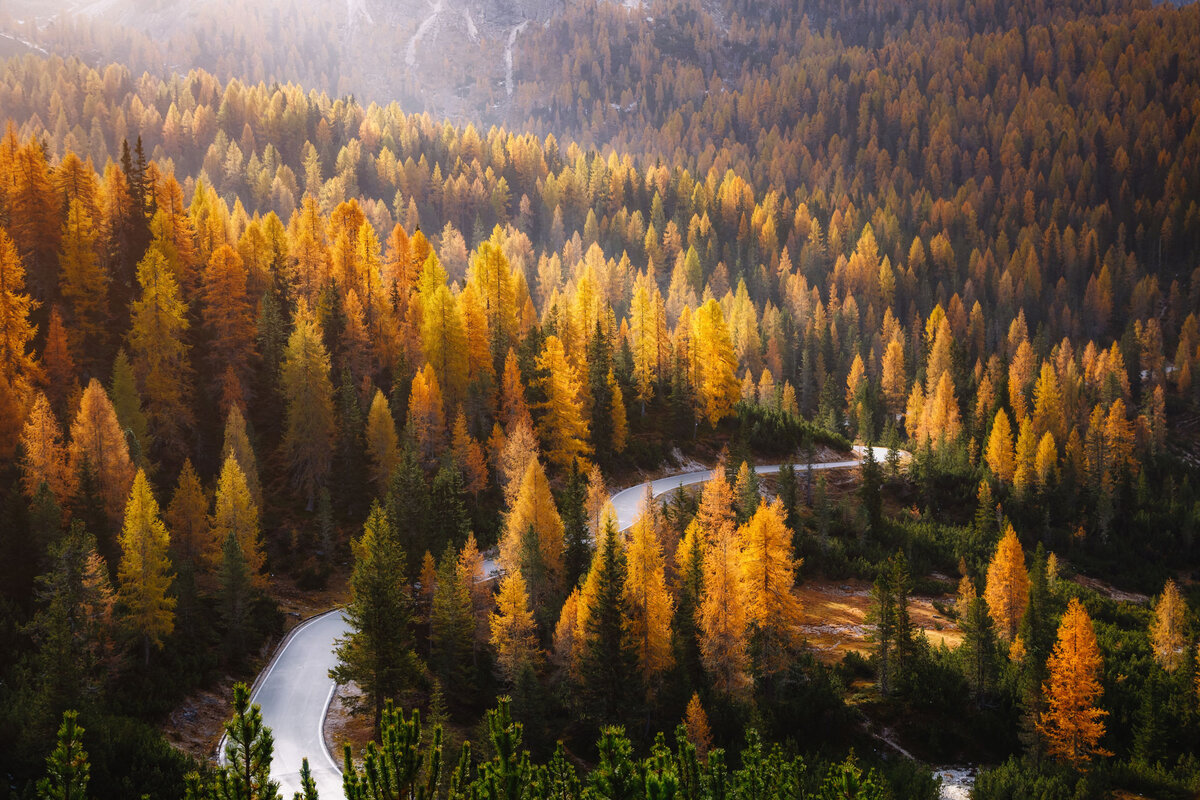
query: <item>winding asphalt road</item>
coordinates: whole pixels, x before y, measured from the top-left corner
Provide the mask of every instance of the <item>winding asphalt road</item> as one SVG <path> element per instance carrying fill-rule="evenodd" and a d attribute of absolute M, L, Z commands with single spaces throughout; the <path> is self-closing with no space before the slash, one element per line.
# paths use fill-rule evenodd
<path fill-rule="evenodd" d="M 336 685 L 329 677 L 329 671 L 335 664 L 334 641 L 348 632 L 348 625 L 339 609 L 308 619 L 292 631 L 257 682 L 251 700 L 261 707 L 264 723 L 273 730 L 275 748 L 271 776 L 279 782 L 282 796 L 287 799 L 300 790 L 299 775 L 302 759 L 307 757 L 322 800 L 344 800 L 341 771 L 323 743 L 322 726 Z M 616 493 L 611 498 L 621 530 L 630 527 L 639 516 L 647 484 L 655 498 L 682 487 L 706 482 L 714 473 L 710 470 L 701 470 L 643 483 Z M 856 468 L 862 461 L 854 459 L 845 461 L 813 463 L 813 470 Z M 778 473 L 781 465 L 755 467 L 758 474 Z M 881 463 L 887 456 L 887 448 L 875 447 L 876 457 Z M 495 567 L 489 560 L 484 569 L 490 574 Z M 853 449 L 860 455 L 866 448 L 859 446 Z M 797 465 L 797 470 L 807 469 L 807 465 Z"/>

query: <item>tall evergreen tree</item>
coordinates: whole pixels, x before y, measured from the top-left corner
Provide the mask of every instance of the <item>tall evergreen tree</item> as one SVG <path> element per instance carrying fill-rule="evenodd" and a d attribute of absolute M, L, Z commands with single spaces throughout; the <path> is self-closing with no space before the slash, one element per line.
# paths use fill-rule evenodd
<path fill-rule="evenodd" d="M 386 700 L 395 697 L 413 682 L 417 667 L 411 630 L 411 602 L 405 581 L 406 567 L 405 553 L 383 509 L 377 503 L 372 507 L 361 536 L 352 542 L 355 564 L 350 581 L 351 600 L 344 612 L 351 630 L 335 644 L 339 664 L 329 674 L 340 683 L 354 681 L 361 687 L 374 713 L 374 725 L 378 732 Z"/>
<path fill-rule="evenodd" d="M 625 691 L 635 671 L 636 654 L 627 634 L 628 607 L 624 590 L 627 574 L 626 558 L 621 546 L 614 516 L 610 514 L 606 517 L 588 578 L 582 592 L 587 611 L 585 620 L 580 669 L 583 701 L 586 713 L 599 721 L 614 723 L 624 718 L 627 712 Z"/>
<path fill-rule="evenodd" d="M 562 521 L 565 546 L 564 555 L 564 585 L 568 590 L 578 585 L 580 579 L 586 572 L 591 561 L 592 553 L 591 541 L 585 504 L 587 493 L 587 481 L 577 462 L 573 462 L 572 467 L 566 478 L 566 484 L 559 496 L 559 508 Z"/>
<path fill-rule="evenodd" d="M 470 667 L 472 662 L 473 637 L 475 626 L 469 591 L 458 567 L 457 554 L 452 544 L 447 545 L 438 565 L 430 622 L 430 668 L 444 686 L 455 687 L 454 697 L 462 704 L 469 702 L 473 683 Z"/>

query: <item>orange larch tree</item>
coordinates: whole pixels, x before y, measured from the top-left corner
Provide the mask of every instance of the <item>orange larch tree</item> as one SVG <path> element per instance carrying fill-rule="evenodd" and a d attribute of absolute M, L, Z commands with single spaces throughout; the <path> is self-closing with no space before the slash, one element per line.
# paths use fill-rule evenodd
<path fill-rule="evenodd" d="M 1024 552 L 1013 528 L 1010 524 L 998 545 L 995 553 L 988 566 L 985 596 L 990 613 L 999 631 L 1011 641 L 1015 636 L 1028 601 L 1029 577 L 1025 565 Z"/>
<path fill-rule="evenodd" d="M 1047 664 L 1049 678 L 1043 688 L 1046 706 L 1037 723 L 1037 728 L 1045 740 L 1048 753 L 1069 763 L 1078 769 L 1093 757 L 1111 755 L 1098 745 L 1105 732 L 1103 718 L 1108 712 L 1096 706 L 1102 692 L 1100 678 L 1102 659 L 1091 620 L 1079 600 L 1072 597 L 1060 625 L 1055 645 Z"/>

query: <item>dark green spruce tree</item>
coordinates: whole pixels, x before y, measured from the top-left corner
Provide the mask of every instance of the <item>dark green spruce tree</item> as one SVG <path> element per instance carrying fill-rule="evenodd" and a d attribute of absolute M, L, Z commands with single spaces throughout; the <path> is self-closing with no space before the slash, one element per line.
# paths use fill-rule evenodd
<path fill-rule="evenodd" d="M 628 716 L 629 687 L 636 685 L 634 651 L 626 632 L 627 609 L 624 588 L 627 570 L 625 557 L 612 516 L 606 520 L 588 580 L 595 581 L 595 590 L 591 597 L 591 606 L 588 612 L 581 667 L 582 696 L 585 714 L 602 723 L 615 724 Z"/>
<path fill-rule="evenodd" d="M 469 590 L 458 567 L 457 551 L 448 543 L 438 565 L 436 586 L 433 597 L 430 624 L 430 667 L 442 686 L 455 687 L 451 697 L 460 705 L 470 702 L 474 683 L 472 671 L 473 634 L 475 626 Z"/>
<path fill-rule="evenodd" d="M 338 683 L 357 682 L 374 714 L 374 724 L 377 732 L 386 702 L 413 684 L 418 670 L 411 628 L 411 601 L 406 580 L 406 555 L 384 511 L 377 502 L 372 507 L 361 536 L 352 543 L 355 565 L 350 581 L 351 599 L 344 613 L 351 629 L 346 636 L 337 640 L 338 665 L 329 672 Z"/>

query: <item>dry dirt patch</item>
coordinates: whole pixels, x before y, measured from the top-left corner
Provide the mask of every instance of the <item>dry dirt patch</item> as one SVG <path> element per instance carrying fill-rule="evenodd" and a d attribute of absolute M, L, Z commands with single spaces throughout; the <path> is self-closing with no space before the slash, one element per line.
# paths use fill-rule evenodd
<path fill-rule="evenodd" d="M 802 604 L 801 631 L 819 659 L 827 663 L 837 663 L 850 651 L 866 655 L 872 646 L 871 638 L 873 631 L 867 621 L 870 604 L 870 584 L 861 580 L 834 581 L 815 580 L 806 582 L 796 590 Z M 934 600 L 949 604 L 954 599 L 949 595 L 941 597 L 913 596 L 910 600 L 910 613 L 917 628 L 924 632 L 933 646 L 944 643 L 953 649 L 961 642 L 961 634 L 953 620 L 937 611 L 933 604 Z"/>

